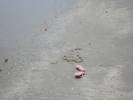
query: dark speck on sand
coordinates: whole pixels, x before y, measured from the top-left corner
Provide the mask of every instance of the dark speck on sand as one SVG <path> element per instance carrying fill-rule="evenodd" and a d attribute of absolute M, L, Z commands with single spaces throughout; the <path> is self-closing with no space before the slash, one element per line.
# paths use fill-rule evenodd
<path fill-rule="evenodd" d="M 4 62 L 7 63 L 8 61 L 8 59 L 5 59 Z"/>
<path fill-rule="evenodd" d="M 46 31 L 47 31 L 47 28 L 43 29 Z"/>

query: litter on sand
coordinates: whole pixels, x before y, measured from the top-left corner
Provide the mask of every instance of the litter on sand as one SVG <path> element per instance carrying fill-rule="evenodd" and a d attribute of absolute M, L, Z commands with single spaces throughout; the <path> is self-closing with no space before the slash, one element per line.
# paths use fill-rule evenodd
<path fill-rule="evenodd" d="M 86 69 L 81 65 L 76 65 L 76 69 L 79 71 L 84 72 L 86 72 Z"/>
<path fill-rule="evenodd" d="M 76 70 L 79 71 L 75 73 L 75 78 L 79 79 L 83 77 L 85 74 L 86 76 L 86 70 L 83 66 L 79 65 L 76 65 Z"/>
<path fill-rule="evenodd" d="M 77 79 L 81 78 L 86 74 L 83 72 L 76 72 L 75 74 L 75 78 L 77 78 Z"/>

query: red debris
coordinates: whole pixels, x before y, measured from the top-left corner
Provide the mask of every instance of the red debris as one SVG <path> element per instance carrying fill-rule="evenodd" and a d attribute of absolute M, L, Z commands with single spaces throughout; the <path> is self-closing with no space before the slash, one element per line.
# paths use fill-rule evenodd
<path fill-rule="evenodd" d="M 78 78 L 82 78 L 85 74 L 85 72 L 76 72 L 75 74 L 75 78 L 80 79 Z"/>
<path fill-rule="evenodd" d="M 86 72 L 86 70 L 83 66 L 79 65 L 76 65 L 76 69 L 79 71 L 84 72 Z"/>
<path fill-rule="evenodd" d="M 85 74 L 86 76 L 86 70 L 83 66 L 79 65 L 76 65 L 76 70 L 79 71 L 75 73 L 75 78 L 79 79 L 83 77 Z"/>

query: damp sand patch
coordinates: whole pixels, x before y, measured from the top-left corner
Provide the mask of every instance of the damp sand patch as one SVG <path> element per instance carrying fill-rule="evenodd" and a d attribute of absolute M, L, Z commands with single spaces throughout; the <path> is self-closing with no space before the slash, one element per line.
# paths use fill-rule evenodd
<path fill-rule="evenodd" d="M 69 63 L 82 63 L 84 61 L 82 56 L 81 55 L 82 48 L 77 48 L 70 50 L 63 56 L 63 60 Z"/>

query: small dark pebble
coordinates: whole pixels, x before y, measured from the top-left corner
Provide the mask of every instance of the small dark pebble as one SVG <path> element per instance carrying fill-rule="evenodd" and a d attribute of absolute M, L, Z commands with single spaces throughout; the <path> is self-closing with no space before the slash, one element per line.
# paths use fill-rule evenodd
<path fill-rule="evenodd" d="M 8 61 L 8 59 L 5 59 L 4 62 L 7 63 Z"/>
<path fill-rule="evenodd" d="M 47 31 L 47 28 L 43 29 L 46 31 Z"/>

